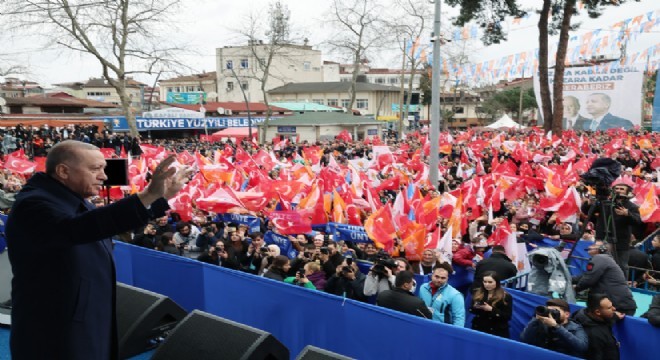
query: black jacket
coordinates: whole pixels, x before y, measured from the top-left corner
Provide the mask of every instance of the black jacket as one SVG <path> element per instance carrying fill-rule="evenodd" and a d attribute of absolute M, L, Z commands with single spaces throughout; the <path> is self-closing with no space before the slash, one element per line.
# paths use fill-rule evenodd
<path fill-rule="evenodd" d="M 660 327 L 660 294 L 656 294 L 653 298 L 650 306 L 648 311 L 642 315 L 643 318 L 647 318 L 649 323 L 654 326 Z"/>
<path fill-rule="evenodd" d="M 359 301 L 366 301 L 366 297 L 364 294 L 364 284 L 366 277 L 364 274 L 358 271 L 355 280 L 350 280 L 341 275 L 336 274 L 330 277 L 326 283 L 325 292 L 336 295 Z"/>
<path fill-rule="evenodd" d="M 575 277 L 573 283 L 577 282 L 575 291 L 579 292 L 588 289 L 594 293 L 605 293 L 618 311 L 633 310 L 637 308 L 634 298 L 621 269 L 609 254 L 597 254 L 591 258 L 586 270 L 582 275 Z"/>
<path fill-rule="evenodd" d="M 472 321 L 472 329 L 491 334 L 507 338 L 509 338 L 509 322 L 512 318 L 513 302 L 511 295 L 507 293 L 505 293 L 504 301 L 499 301 L 495 306 L 490 299 L 485 302 L 494 307 L 492 311 L 488 312 L 474 307 L 475 303 L 473 299 L 469 311 L 475 315 Z"/>
<path fill-rule="evenodd" d="M 411 293 L 405 290 L 398 288 L 390 290 L 386 290 L 380 293 L 377 297 L 377 305 L 394 310 L 429 319 L 433 318 L 431 312 L 422 300 Z"/>
<path fill-rule="evenodd" d="M 473 286 L 475 288 L 479 286 L 483 278 L 483 274 L 487 271 L 494 271 L 498 274 L 499 278 L 503 280 L 517 276 L 517 268 L 506 254 L 494 252 L 490 257 L 479 262 L 477 264 L 475 271 Z"/>
<path fill-rule="evenodd" d="M 612 332 L 612 321 L 606 321 L 594 319 L 587 314 L 586 309 L 581 309 L 573 315 L 573 319 L 578 323 L 582 325 L 588 337 L 589 343 L 588 350 L 585 357 L 588 360 L 619 360 L 620 356 L 619 349 L 619 344 Z"/>
<path fill-rule="evenodd" d="M 631 238 L 634 228 L 642 226 L 642 224 L 638 206 L 626 199 L 619 204 L 628 210 L 629 214 L 626 216 L 617 215 L 615 211 L 607 206 L 604 207 L 604 215 L 601 208 L 597 206 L 594 216 L 589 220 L 595 223 L 596 239 L 600 239 L 605 240 L 606 221 L 611 218 L 614 223 L 617 243 L 616 244 L 617 250 L 627 250 L 630 248 Z M 589 204 L 584 203 L 581 211 L 587 214 L 590 206 Z M 614 234 L 609 234 L 613 238 Z M 616 207 L 615 203 L 613 206 Z"/>
<path fill-rule="evenodd" d="M 166 200 L 162 198 L 151 204 L 151 211 L 145 208 L 135 194 L 110 205 L 97 208 L 45 173 L 37 173 L 27 183 L 18 195 L 7 222 L 6 229 L 10 260 L 14 276 L 12 282 L 12 323 L 10 345 L 13 359 L 117 359 L 116 288 L 115 266 L 113 258 L 111 236 L 143 226 L 152 218 L 162 216 L 168 207 Z M 39 221 L 40 226 L 35 226 L 35 219 Z"/>

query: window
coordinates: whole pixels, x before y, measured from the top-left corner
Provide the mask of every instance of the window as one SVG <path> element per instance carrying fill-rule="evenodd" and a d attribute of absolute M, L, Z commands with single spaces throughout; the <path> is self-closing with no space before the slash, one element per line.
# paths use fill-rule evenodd
<path fill-rule="evenodd" d="M 181 88 L 177 86 L 176 88 L 175 86 L 175 92 L 181 92 Z"/>
<path fill-rule="evenodd" d="M 396 77 L 390 77 L 389 79 L 389 83 L 392 84 L 397 84 L 398 82 L 398 78 Z"/>
<path fill-rule="evenodd" d="M 328 99 L 327 101 L 327 105 L 330 106 L 332 106 L 337 107 L 338 105 L 338 99 Z"/>
<path fill-rule="evenodd" d="M 404 84 L 407 84 L 409 82 L 410 78 L 408 77 L 404 77 Z"/>
<path fill-rule="evenodd" d="M 201 86 L 197 86 L 196 89 L 196 91 L 200 92 L 204 91 L 203 90 Z"/>
<path fill-rule="evenodd" d="M 356 102 L 356 108 L 359 109 L 367 109 L 368 107 L 368 99 L 357 99 Z"/>
<path fill-rule="evenodd" d="M 303 70 L 306 71 L 310 71 L 311 67 L 311 62 L 307 61 L 306 60 L 303 64 Z"/>
<path fill-rule="evenodd" d="M 385 83 L 385 79 L 381 77 L 377 77 L 379 78 L 376 78 L 375 83 L 378 84 L 383 84 Z"/>
<path fill-rule="evenodd" d="M 226 63 L 226 69 L 229 70 L 233 69 L 233 61 L 231 60 L 227 60 Z"/>
<path fill-rule="evenodd" d="M 241 59 L 240 63 L 240 67 L 243 69 L 247 69 L 249 66 L 248 60 L 246 57 L 245 59 Z"/>
<path fill-rule="evenodd" d="M 342 99 L 341 102 L 341 107 L 346 108 L 348 108 L 350 103 L 350 99 Z"/>
<path fill-rule="evenodd" d="M 187 86 L 186 89 L 187 92 L 193 92 L 195 91 L 195 87 L 193 86 Z"/>
<path fill-rule="evenodd" d="M 227 82 L 227 86 L 226 89 L 228 92 L 233 90 L 234 88 L 234 83 L 230 81 L 231 82 Z"/>
<path fill-rule="evenodd" d="M 248 84 L 247 82 L 243 82 L 242 84 L 241 82 L 241 86 L 243 90 L 248 90 L 249 86 L 248 88 Z"/>
<path fill-rule="evenodd" d="M 167 90 L 168 94 L 169 93 L 173 92 L 173 88 L 172 87 L 168 87 Z"/>
<path fill-rule="evenodd" d="M 464 107 L 455 107 L 455 113 L 458 114 L 464 114 Z"/>
<path fill-rule="evenodd" d="M 112 94 L 109 92 L 87 92 L 87 96 L 109 96 Z"/>
<path fill-rule="evenodd" d="M 313 99 L 312 102 L 317 104 L 324 105 L 324 100 L 322 99 Z"/>

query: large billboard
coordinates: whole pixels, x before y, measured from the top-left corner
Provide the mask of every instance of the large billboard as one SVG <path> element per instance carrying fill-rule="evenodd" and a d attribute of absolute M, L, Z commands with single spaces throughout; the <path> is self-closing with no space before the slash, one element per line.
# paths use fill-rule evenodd
<path fill-rule="evenodd" d="M 574 67 L 565 69 L 563 89 L 564 111 L 563 129 L 595 131 L 616 128 L 630 129 L 641 124 L 642 114 L 642 93 L 643 73 L 633 68 L 622 67 L 616 68 L 592 67 Z M 534 87 L 537 103 L 541 106 L 538 72 L 534 79 Z M 554 69 L 549 69 L 550 91 L 552 92 L 554 73 Z"/>

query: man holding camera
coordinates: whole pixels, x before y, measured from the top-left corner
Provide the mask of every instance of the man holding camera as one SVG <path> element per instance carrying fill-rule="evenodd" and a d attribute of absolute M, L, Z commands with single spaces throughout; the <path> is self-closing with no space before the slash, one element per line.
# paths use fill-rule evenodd
<path fill-rule="evenodd" d="M 612 207 L 605 206 L 604 209 L 596 208 L 597 217 L 593 216 L 589 221 L 595 222 L 596 239 L 609 241 L 615 245 L 615 260 L 623 272 L 626 279 L 628 275 L 628 265 L 630 245 L 634 227 L 642 226 L 642 224 L 638 206 L 634 204 L 630 201 L 631 192 L 632 188 L 628 184 L 619 183 L 613 186 Z M 584 202 L 582 211 L 586 214 L 589 207 L 589 202 Z M 609 232 L 609 236 L 606 240 L 606 231 Z M 607 224 L 613 224 L 608 229 Z"/>
<path fill-rule="evenodd" d="M 582 274 L 573 278 L 573 283 L 575 283 L 575 291 L 580 292 L 588 288 L 590 292 L 597 293 L 605 293 L 617 308 L 621 312 L 628 315 L 634 315 L 637 307 L 622 271 L 611 256 L 607 246 L 603 241 L 597 240 L 594 244 L 588 247 L 588 253 L 592 256 L 586 267 L 586 271 Z"/>
<path fill-rule="evenodd" d="M 581 325 L 570 319 L 570 309 L 568 303 L 562 299 L 550 299 L 546 302 L 546 306 L 540 306 L 536 308 L 535 316 L 526 326 L 520 336 L 520 340 L 528 344 L 563 353 L 569 355 L 578 357 L 583 356 L 588 347 L 588 338 L 586 333 Z"/>
<path fill-rule="evenodd" d="M 352 258 L 346 258 L 335 270 L 335 274 L 329 277 L 325 287 L 325 291 L 332 294 L 360 301 L 365 301 L 364 291 L 365 275 L 360 272 L 357 265 Z"/>

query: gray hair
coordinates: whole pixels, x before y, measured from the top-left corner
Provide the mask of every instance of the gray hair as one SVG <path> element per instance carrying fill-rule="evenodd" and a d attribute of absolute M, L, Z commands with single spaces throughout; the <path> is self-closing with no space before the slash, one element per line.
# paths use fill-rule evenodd
<path fill-rule="evenodd" d="M 50 175 L 54 174 L 57 165 L 67 162 L 79 162 L 78 151 L 83 150 L 92 150 L 99 151 L 99 148 L 90 144 L 75 140 L 65 140 L 53 146 L 48 153 L 46 161 L 46 173 Z"/>

